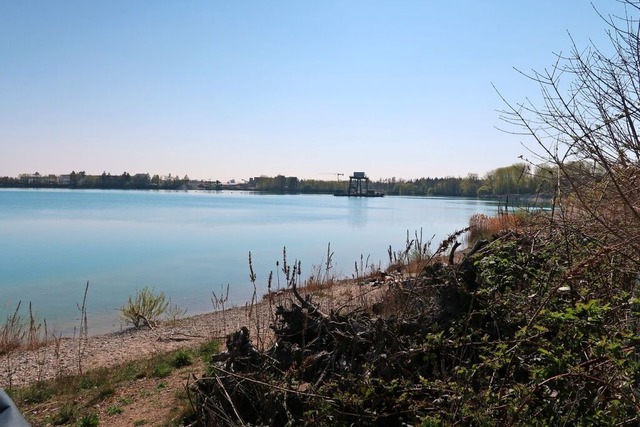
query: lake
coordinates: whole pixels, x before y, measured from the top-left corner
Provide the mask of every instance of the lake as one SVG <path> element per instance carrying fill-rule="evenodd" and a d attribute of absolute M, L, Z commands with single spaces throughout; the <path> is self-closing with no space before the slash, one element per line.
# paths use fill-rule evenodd
<path fill-rule="evenodd" d="M 46 319 L 50 330 L 70 334 L 76 325 L 85 286 L 89 281 L 87 308 L 90 334 L 120 330 L 118 310 L 137 289 L 149 286 L 163 292 L 190 315 L 213 310 L 211 295 L 229 285 L 229 304 L 240 305 L 251 299 L 253 287 L 249 278 L 248 256 L 251 251 L 259 295 L 265 293 L 270 270 L 276 274 L 276 261 L 282 262 L 282 251 L 286 247 L 288 263 L 301 260 L 303 277 L 310 275 L 314 266 L 324 264 L 329 243 L 333 254 L 333 273 L 340 277 L 352 277 L 361 258 L 384 268 L 388 262 L 387 248 L 404 249 L 408 231 L 412 237 L 421 230 L 426 242 L 433 236 L 433 249 L 449 234 L 468 225 L 469 218 L 476 213 L 497 214 L 496 202 L 472 199 L 399 197 L 367 198 L 350 198 L 327 195 L 267 195 L 245 192 L 74 190 L 31 190 L 1 189 L 0 197 L 0 314 L 7 316 L 21 300 L 24 307 L 30 302 L 39 319 Z"/>

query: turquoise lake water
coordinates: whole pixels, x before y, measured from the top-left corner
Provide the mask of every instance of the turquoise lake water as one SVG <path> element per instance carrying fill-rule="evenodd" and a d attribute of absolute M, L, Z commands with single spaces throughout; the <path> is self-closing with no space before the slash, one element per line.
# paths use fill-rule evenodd
<path fill-rule="evenodd" d="M 361 257 L 383 267 L 388 263 L 387 248 L 404 249 L 408 230 L 412 238 L 421 228 L 425 241 L 434 235 L 433 248 L 451 232 L 465 227 L 473 213 L 496 214 L 497 208 L 494 202 L 456 198 L 413 198 L 409 197 L 351 198 L 322 195 L 264 195 L 242 192 L 197 192 L 57 190 L 0 190 L 0 314 L 6 316 L 21 301 L 24 306 L 31 302 L 35 313 L 57 332 L 71 333 L 76 325 L 85 285 L 89 282 L 87 305 L 90 334 L 121 329 L 117 311 L 136 290 L 148 285 L 165 293 L 175 303 L 194 314 L 212 310 L 211 295 L 229 285 L 229 304 L 241 305 L 251 298 L 253 287 L 249 279 L 248 254 L 252 253 L 259 294 L 266 292 L 268 274 L 282 258 L 282 250 L 286 246 L 288 263 L 300 259 L 304 276 L 309 276 L 313 266 L 324 263 L 329 242 L 333 253 L 334 274 L 351 278 Z"/>

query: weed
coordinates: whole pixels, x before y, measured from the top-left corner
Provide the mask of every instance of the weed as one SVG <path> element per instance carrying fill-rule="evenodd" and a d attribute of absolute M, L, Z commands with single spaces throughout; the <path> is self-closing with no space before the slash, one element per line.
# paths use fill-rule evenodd
<path fill-rule="evenodd" d="M 52 417 L 51 422 L 55 425 L 65 425 L 69 424 L 77 419 L 78 415 L 78 411 L 77 407 L 73 404 L 69 403 L 65 403 Z"/>
<path fill-rule="evenodd" d="M 94 389 L 107 386 L 114 381 L 113 380 L 114 373 L 111 369 L 104 367 L 92 370 L 76 377 L 72 377 L 71 380 L 77 385 L 78 389 Z M 117 375 L 119 372 L 115 372 Z"/>
<path fill-rule="evenodd" d="M 100 402 L 106 399 L 115 394 L 115 388 L 110 384 L 103 386 L 96 389 L 95 392 L 93 399 L 89 400 L 92 402 Z"/>
<path fill-rule="evenodd" d="M 179 388 L 174 391 L 174 395 L 177 399 L 181 400 L 188 401 L 189 397 L 188 393 L 186 388 Z"/>
<path fill-rule="evenodd" d="M 204 343 L 200 345 L 198 352 L 203 360 L 208 361 L 212 355 L 217 354 L 220 350 L 220 345 L 219 340 L 215 339 Z"/>
<path fill-rule="evenodd" d="M 22 389 L 17 393 L 17 397 L 22 401 L 29 404 L 40 403 L 47 401 L 54 393 L 54 389 L 49 383 L 42 381 L 43 382 L 38 382 L 24 389 Z"/>
<path fill-rule="evenodd" d="M 112 405 L 108 407 L 106 411 L 108 415 L 117 415 L 123 413 L 123 409 L 121 407 L 114 405 Z"/>
<path fill-rule="evenodd" d="M 123 405 L 128 405 L 133 403 L 133 400 L 131 398 L 127 397 L 123 397 L 119 399 L 119 403 Z"/>
<path fill-rule="evenodd" d="M 211 300 L 215 311 L 220 311 L 222 314 L 222 323 L 219 331 L 221 336 L 225 330 L 227 326 L 226 313 L 226 309 L 225 305 L 228 301 L 229 297 L 229 286 L 227 283 L 226 292 L 221 284 L 221 289 L 219 295 L 212 291 L 212 298 Z"/>
<path fill-rule="evenodd" d="M 160 362 L 158 363 L 157 363 L 153 366 L 152 375 L 157 378 L 164 378 L 168 376 L 173 372 L 174 369 L 175 368 L 168 363 L 164 362 Z"/>
<path fill-rule="evenodd" d="M 185 366 L 189 366 L 193 364 L 193 354 L 190 350 L 181 349 L 176 352 L 173 356 L 171 361 L 171 365 L 176 368 L 180 368 Z"/>
<path fill-rule="evenodd" d="M 93 413 L 92 413 L 82 417 L 79 421 L 78 426 L 81 427 L 95 427 L 99 425 L 99 418 L 97 414 Z"/>
<path fill-rule="evenodd" d="M 118 372 L 118 377 L 122 380 L 129 381 L 142 378 L 146 376 L 144 370 L 139 362 L 127 362 Z"/>
<path fill-rule="evenodd" d="M 33 312 L 32 304 L 29 302 L 28 315 L 28 319 L 24 319 L 20 312 L 21 306 L 21 302 L 19 302 L 12 314 L 7 316 L 5 321 L 0 326 L 0 355 L 6 354 L 20 347 L 25 346 L 30 349 L 36 349 L 43 345 L 47 340 L 47 333 L 43 337 L 42 323 L 38 321 Z"/>
<path fill-rule="evenodd" d="M 24 325 L 19 313 L 21 302 L 19 302 L 15 310 L 11 316 L 8 316 L 0 331 L 0 355 L 8 352 L 18 347 L 22 342 L 25 336 Z"/>
<path fill-rule="evenodd" d="M 431 249 L 432 238 L 426 241 L 424 240 L 422 228 L 420 231 L 415 231 L 412 239 L 408 230 L 406 233 L 406 238 L 404 250 L 394 251 L 390 245 L 387 250 L 389 263 L 388 270 L 405 270 L 410 274 L 415 274 L 420 271 L 423 267 L 433 260 L 436 256 L 441 255 L 451 242 L 447 238 L 440 246 L 434 254 Z M 456 238 L 459 233 L 454 233 L 451 237 Z M 371 268 L 372 272 L 376 271 L 373 266 Z"/>

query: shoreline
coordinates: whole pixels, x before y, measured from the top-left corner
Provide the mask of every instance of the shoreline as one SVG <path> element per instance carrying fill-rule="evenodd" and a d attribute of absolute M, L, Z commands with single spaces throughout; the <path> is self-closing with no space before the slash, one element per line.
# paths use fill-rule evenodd
<path fill-rule="evenodd" d="M 245 307 L 233 307 L 228 309 L 189 316 L 175 321 L 163 321 L 153 328 L 131 328 L 83 337 L 69 337 L 55 338 L 35 349 L 17 349 L 0 357 L 0 387 L 5 388 L 28 385 L 36 381 L 52 379 L 102 367 L 110 367 L 137 359 L 145 358 L 183 348 L 194 347 L 213 339 L 222 339 L 227 334 L 247 324 L 250 320 Z M 253 306 L 260 315 L 264 315 L 264 304 L 262 300 Z"/>
<path fill-rule="evenodd" d="M 248 327 L 255 346 L 265 348 L 271 345 L 273 336 L 269 326 L 274 320 L 274 311 L 277 304 L 286 306 L 292 303 L 293 295 L 286 290 L 268 295 L 252 303 L 189 316 L 175 321 L 163 321 L 157 327 L 136 329 L 132 327 L 118 331 L 84 337 L 70 337 L 56 338 L 35 349 L 21 348 L 0 356 L 0 388 L 6 388 L 26 386 L 38 382 L 76 374 L 98 368 L 111 367 L 131 361 L 142 359 L 184 348 L 193 348 L 214 339 L 224 341 L 226 336 L 244 326 Z M 328 311 L 353 308 L 377 299 L 383 291 L 384 286 L 372 286 L 366 278 L 359 280 L 347 280 L 328 285 L 298 290 L 302 296 L 311 295 L 318 307 Z"/>

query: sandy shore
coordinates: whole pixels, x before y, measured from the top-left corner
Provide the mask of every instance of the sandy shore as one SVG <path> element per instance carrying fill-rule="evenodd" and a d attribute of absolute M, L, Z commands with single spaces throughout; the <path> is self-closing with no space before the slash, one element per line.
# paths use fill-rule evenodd
<path fill-rule="evenodd" d="M 185 318 L 173 323 L 162 323 L 155 328 L 132 329 L 79 339 L 75 338 L 63 338 L 49 343 L 34 350 L 21 350 L 0 356 L 0 387 L 5 388 L 30 384 L 36 381 L 70 375 L 100 367 L 109 367 L 133 360 L 140 359 L 182 348 L 192 348 L 216 338 L 222 339 L 243 326 L 249 327 L 255 346 L 268 347 L 272 338 L 269 327 L 273 320 L 273 308 L 277 305 L 286 305 L 291 303 L 292 295 L 286 291 L 273 296 L 271 300 L 264 299 L 255 304 L 208 313 Z M 370 303 L 379 297 L 382 287 L 365 285 L 347 281 L 330 287 L 309 291 L 323 310 L 345 309 L 365 303 Z"/>

